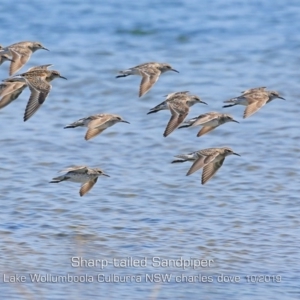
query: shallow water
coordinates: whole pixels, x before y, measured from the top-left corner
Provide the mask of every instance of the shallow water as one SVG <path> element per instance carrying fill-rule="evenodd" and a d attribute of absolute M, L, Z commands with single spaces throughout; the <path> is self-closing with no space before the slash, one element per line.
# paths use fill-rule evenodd
<path fill-rule="evenodd" d="M 300 6 L 297 1 L 247 2 L 214 0 L 207 3 L 196 1 L 143 1 L 129 3 L 116 1 L 55 1 L 41 4 L 37 1 L 14 3 L 4 1 L 0 18 L 2 34 L 1 44 L 5 46 L 23 40 L 38 40 L 51 51 L 36 51 L 22 71 L 32 66 L 50 63 L 69 81 L 57 79 L 45 103 L 29 121 L 23 123 L 23 114 L 29 95 L 28 89 L 14 102 L 0 111 L 1 141 L 0 159 L 1 203 L 0 241 L 1 292 L 3 299 L 92 299 L 96 296 L 105 299 L 293 299 L 299 299 L 299 224 L 299 112 L 299 20 Z M 146 116 L 148 110 L 162 101 L 167 93 L 188 89 L 210 105 L 196 105 L 191 108 L 190 118 L 208 111 L 230 112 L 241 124 L 229 123 L 200 138 L 195 137 L 199 128 L 177 130 L 165 139 L 162 135 L 169 116 L 168 110 Z M 191 163 L 170 165 L 174 155 L 227 144 L 242 156 L 229 156 L 216 176 L 203 187 L 200 183 L 201 172 L 185 177 Z M 263 86 L 279 91 L 287 101 L 274 100 L 248 119 L 242 120 L 243 106 L 222 109 L 223 100 L 236 96 L 244 89 Z M 101 167 L 111 178 L 101 177 L 89 194 L 80 199 L 78 184 L 68 182 L 54 185 L 48 183 L 60 169 L 73 164 Z M 168 62 L 181 73 L 166 72 L 144 97 L 138 98 L 139 77 L 115 78 L 118 71 L 148 61 Z M 63 130 L 64 126 L 80 118 L 103 112 L 117 113 L 132 124 L 116 124 L 88 143 L 84 139 L 85 129 L 80 128 Z M 152 257 L 163 259 L 201 259 L 214 261 L 210 267 L 182 268 L 167 261 L 167 266 L 153 266 Z M 73 267 L 71 257 L 107 261 L 106 267 Z M 48 275 L 53 282 L 56 275 L 71 276 L 70 282 L 33 283 L 30 274 Z M 122 269 L 113 264 L 113 259 L 132 258 L 139 262 L 146 257 L 148 265 L 133 267 L 126 260 Z M 100 282 L 104 276 L 127 276 L 124 283 Z M 5 282 L 15 274 L 24 275 L 26 282 L 13 284 Z M 1 79 L 8 78 L 8 62 L 0 66 Z M 226 274 L 237 283 L 220 282 L 219 274 Z M 212 283 L 198 282 L 199 275 L 212 277 Z M 163 274 L 171 274 L 170 282 L 163 282 Z M 179 282 L 184 275 L 190 276 L 190 282 Z M 151 283 L 147 274 L 159 274 Z M 80 284 L 75 276 L 83 276 Z M 139 275 L 142 282 L 136 282 Z"/>

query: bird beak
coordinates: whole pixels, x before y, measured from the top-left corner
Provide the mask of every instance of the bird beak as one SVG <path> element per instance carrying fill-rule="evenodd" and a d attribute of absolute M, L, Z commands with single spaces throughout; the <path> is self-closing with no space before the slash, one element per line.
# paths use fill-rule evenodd
<path fill-rule="evenodd" d="M 174 69 L 170 69 L 173 71 L 178 73 L 180 72 Z"/>
<path fill-rule="evenodd" d="M 209 105 L 205 102 L 203 101 L 199 102 L 202 103 L 206 105 Z"/>
<path fill-rule="evenodd" d="M 232 154 L 234 155 L 241 156 L 241 155 L 233 152 Z"/>
<path fill-rule="evenodd" d="M 60 75 L 59 77 L 63 79 L 67 80 L 67 78 Z"/>
<path fill-rule="evenodd" d="M 123 120 L 120 121 L 128 124 L 130 124 L 130 122 Z"/>
<path fill-rule="evenodd" d="M 43 49 L 47 51 L 51 51 L 50 50 L 44 47 L 40 48 Z"/>
<path fill-rule="evenodd" d="M 102 175 L 107 177 L 111 177 L 110 176 L 104 173 Z"/>
<path fill-rule="evenodd" d="M 283 100 L 287 100 L 284 98 L 279 96 L 278 98 Z"/>
<path fill-rule="evenodd" d="M 232 122 L 234 122 L 239 123 L 239 122 L 233 119 L 232 118 Z"/>

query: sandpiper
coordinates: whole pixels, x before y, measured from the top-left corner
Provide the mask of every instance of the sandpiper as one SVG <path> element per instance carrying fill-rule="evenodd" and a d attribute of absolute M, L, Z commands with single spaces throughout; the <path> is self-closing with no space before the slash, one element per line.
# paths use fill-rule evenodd
<path fill-rule="evenodd" d="M 187 173 L 186 176 L 193 174 L 196 171 L 203 168 L 202 179 L 202 184 L 205 184 L 218 170 L 222 165 L 224 161 L 226 156 L 233 154 L 239 156 L 241 156 L 235 152 L 231 148 L 225 147 L 220 148 L 209 148 L 186 154 L 174 156 L 181 159 L 172 161 L 172 163 L 178 163 L 188 161 L 193 161 L 193 164 Z"/>
<path fill-rule="evenodd" d="M 107 114 L 98 114 L 83 118 L 80 119 L 71 124 L 65 126 L 64 128 L 74 128 L 79 126 L 83 126 L 88 127 L 88 129 L 85 136 L 85 140 L 88 140 L 98 135 L 103 131 L 109 127 L 119 122 L 122 122 L 130 124 L 129 122 L 122 119 L 119 115 L 113 114 L 109 114 L 105 113 Z"/>
<path fill-rule="evenodd" d="M 192 127 L 196 126 L 201 125 L 203 126 L 201 130 L 198 132 L 197 137 L 199 137 L 213 130 L 219 126 L 228 122 L 234 122 L 239 123 L 239 122 L 233 119 L 233 117 L 227 114 L 220 113 L 216 112 L 207 112 L 209 113 L 202 114 L 197 117 L 196 117 L 184 122 L 182 126 L 178 128 Z"/>
<path fill-rule="evenodd" d="M 101 169 L 97 168 L 90 168 L 86 166 L 75 166 L 68 168 L 61 171 L 59 172 L 67 172 L 67 173 L 61 176 L 56 177 L 51 180 L 50 183 L 58 183 L 64 181 L 68 181 L 82 183 L 81 188 L 79 192 L 80 196 L 84 196 L 87 192 L 91 190 L 91 189 L 97 181 L 99 176 L 103 175 L 104 176 L 110 177 L 110 176 L 104 173 Z"/>
<path fill-rule="evenodd" d="M 22 92 L 27 86 L 25 79 L 21 78 L 17 78 L 15 77 L 13 78 L 9 78 L 2 81 L 4 82 L 0 84 L 0 98 L 1 96 L 0 103 L 0 109 L 2 109 L 13 101 L 17 99 Z M 49 64 L 47 65 L 43 65 L 30 68 L 27 72 L 30 71 L 38 69 L 46 69 L 51 66 L 53 65 Z"/>
<path fill-rule="evenodd" d="M 0 55 L 7 55 L 12 58 L 10 66 L 9 74 L 10 76 L 14 74 L 22 68 L 27 62 L 31 56 L 33 52 L 38 51 L 36 50 L 43 49 L 49 51 L 48 49 L 43 46 L 40 42 L 35 42 L 26 41 L 22 42 L 16 43 L 6 47 L 2 47 L 2 49 L 0 49 Z M 1 59 L 0 61 L 0 66 L 3 61 Z"/>
<path fill-rule="evenodd" d="M 171 112 L 171 117 L 164 132 L 163 136 L 166 137 L 176 129 L 185 119 L 189 112 L 189 107 L 197 103 L 208 104 L 203 101 L 196 95 L 191 95 L 186 91 L 182 92 L 178 92 L 172 93 L 167 95 L 166 100 L 161 103 L 150 110 L 147 114 L 155 113 L 161 110 L 169 109 Z"/>
<path fill-rule="evenodd" d="M 39 69 L 34 69 L 22 74 L 16 75 L 16 78 L 20 77 L 25 79 L 26 83 L 31 91 L 31 94 L 25 110 L 24 121 L 27 121 L 39 108 L 43 104 L 47 97 L 52 87 L 52 86 L 48 83 L 56 78 L 61 78 L 66 79 L 65 77 L 61 76 L 59 72 L 55 70 Z"/>
<path fill-rule="evenodd" d="M 173 71 L 179 73 L 178 71 L 172 68 L 172 66 L 166 63 L 148 62 L 128 69 L 123 71 L 118 72 L 122 75 L 115 76 L 117 77 L 115 78 L 125 77 L 131 75 L 138 75 L 142 76 L 142 79 L 140 84 L 139 97 L 140 97 L 147 93 L 150 89 L 155 83 L 158 79 L 161 74 L 166 72 L 169 71 Z"/>
<path fill-rule="evenodd" d="M 242 105 L 247 106 L 244 112 L 243 118 L 246 118 L 257 112 L 261 107 L 270 102 L 274 99 L 277 98 L 285 100 L 283 97 L 281 97 L 277 91 L 269 91 L 264 87 L 261 87 L 257 88 L 253 88 L 242 92 L 242 95 L 228 100 L 224 101 L 224 103 L 232 103 L 228 105 L 224 105 L 223 107 L 229 107 L 237 105 Z"/>

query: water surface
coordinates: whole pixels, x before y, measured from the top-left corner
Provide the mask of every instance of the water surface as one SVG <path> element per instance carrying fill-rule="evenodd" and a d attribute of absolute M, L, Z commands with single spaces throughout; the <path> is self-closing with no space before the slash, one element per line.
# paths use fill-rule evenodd
<path fill-rule="evenodd" d="M 190 1 L 135 1 L 130 3 L 115 1 L 60 1 L 42 2 L 37 1 L 14 3 L 3 1 L 0 19 L 3 46 L 25 40 L 38 40 L 51 51 L 36 51 L 22 71 L 32 66 L 50 63 L 69 81 L 56 79 L 47 101 L 28 122 L 23 123 L 23 114 L 29 95 L 28 89 L 13 103 L 0 111 L 1 135 L 0 167 L 1 195 L 1 220 L 0 224 L 1 274 L 1 293 L 5 299 L 92 299 L 96 298 L 108 299 L 299 299 L 299 170 L 299 60 L 299 19 L 300 7 L 297 1 L 249 2 L 215 0 L 210 2 Z M 167 93 L 188 89 L 210 105 L 196 105 L 191 108 L 190 118 L 209 111 L 230 112 L 241 124 L 229 123 L 200 138 L 195 137 L 199 128 L 177 130 L 165 139 L 162 135 L 169 118 L 168 110 L 146 116 L 148 110 L 161 102 Z M 232 147 L 241 157 L 229 156 L 215 177 L 204 186 L 200 184 L 201 171 L 186 178 L 190 163 L 170 165 L 174 155 L 224 145 Z M 262 86 L 279 91 L 287 101 L 275 100 L 248 119 L 242 120 L 243 106 L 222 109 L 223 100 L 239 95 L 244 89 Z M 67 182 L 55 185 L 47 183 L 63 168 L 75 164 L 103 168 L 110 178 L 102 177 L 85 198 L 78 197 L 79 185 Z M 145 97 L 138 98 L 139 77 L 115 78 L 118 71 L 149 61 L 168 62 L 181 73 L 165 73 Z M 103 112 L 117 113 L 132 124 L 116 124 L 88 143 L 84 139 L 85 129 L 80 128 L 63 130 L 64 126 L 80 118 Z M 151 262 L 153 257 L 170 260 L 195 258 L 215 261 L 209 268 L 183 268 L 172 265 L 154 267 Z M 49 283 L 33 283 L 30 274 L 54 276 L 87 276 L 84 283 L 69 282 Z M 111 262 L 105 267 L 72 267 L 71 257 Z M 122 269 L 112 265 L 113 259 L 132 258 L 140 261 L 147 257 L 146 267 L 125 265 Z M 127 275 L 126 283 L 98 283 L 98 274 L 122 276 Z M 146 274 L 171 274 L 170 282 L 164 282 L 161 276 L 154 282 L 146 282 Z M 26 283 L 4 283 L 7 276 L 16 274 L 26 276 Z M 241 278 L 237 283 L 218 283 L 220 273 Z M 8 62 L 0 67 L 0 78 L 8 78 Z M 214 278 L 212 283 L 196 282 L 200 275 Z M 190 282 L 177 282 L 184 275 L 193 277 Z M 134 282 L 133 276 L 141 276 L 141 282 Z M 276 282 L 276 275 L 281 276 L 281 282 Z M 252 283 L 259 279 L 265 282 Z"/>

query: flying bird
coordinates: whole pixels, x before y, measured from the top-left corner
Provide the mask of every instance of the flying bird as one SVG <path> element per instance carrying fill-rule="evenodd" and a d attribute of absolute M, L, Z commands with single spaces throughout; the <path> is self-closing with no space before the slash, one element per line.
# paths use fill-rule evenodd
<path fill-rule="evenodd" d="M 16 75 L 16 78 L 23 78 L 28 86 L 31 92 L 31 94 L 25 110 L 24 121 L 27 121 L 40 107 L 46 99 L 52 87 L 49 83 L 56 78 L 60 78 L 67 79 L 61 75 L 58 71 L 54 70 L 49 70 L 45 69 L 34 69 L 22 74 Z"/>
<path fill-rule="evenodd" d="M 43 46 L 40 42 L 35 42 L 26 41 L 22 42 L 16 43 L 6 47 L 1 47 L 0 52 L 0 56 L 3 57 L 3 55 L 8 56 L 11 61 L 9 72 L 10 77 L 11 76 L 17 72 L 27 63 L 31 56 L 34 52 L 40 49 L 43 49 L 49 51 L 48 49 Z M 0 59 L 0 65 L 2 64 L 5 59 Z"/>
<path fill-rule="evenodd" d="M 0 98 L 1 96 L 0 103 L 0 109 L 2 109 L 13 101 L 16 100 L 23 91 L 27 86 L 26 82 L 24 78 L 11 77 L 11 78 L 6 79 L 1 83 L 0 84 Z M 30 68 L 27 72 L 30 71 L 40 69 L 46 69 L 51 66 L 53 65 L 49 64 L 47 65 L 43 65 Z"/>
<path fill-rule="evenodd" d="M 142 76 L 142 79 L 140 84 L 139 97 L 141 97 L 148 92 L 151 88 L 156 82 L 161 74 L 166 72 L 169 71 L 173 71 L 179 73 L 177 70 L 173 69 L 171 65 L 166 63 L 148 62 L 150 63 L 145 63 L 128 69 L 123 71 L 118 72 L 122 75 L 115 76 L 117 77 L 115 78 L 126 77 L 130 75 L 138 75 Z"/>
<path fill-rule="evenodd" d="M 166 100 L 161 103 L 150 110 L 148 113 L 149 114 L 155 113 L 161 110 L 169 109 L 171 113 L 171 117 L 167 125 L 163 136 L 166 137 L 174 131 L 185 119 L 189 112 L 189 108 L 193 105 L 197 103 L 208 104 L 203 101 L 196 95 L 191 95 L 186 91 L 182 92 L 177 92 L 167 95 Z"/>
<path fill-rule="evenodd" d="M 215 173 L 219 170 L 222 165 L 224 161 L 226 156 L 233 154 L 234 155 L 241 156 L 236 153 L 230 148 L 226 147 L 220 148 L 211 148 L 205 149 L 190 153 L 175 156 L 178 160 L 173 160 L 172 163 L 179 163 L 187 161 L 192 161 L 193 163 L 186 175 L 187 177 L 203 167 L 202 180 L 202 184 L 205 184 L 208 180 L 212 178 Z"/>
<path fill-rule="evenodd" d="M 127 123 L 130 124 L 129 122 L 122 119 L 119 115 L 113 114 L 97 114 L 84 118 L 82 118 L 70 124 L 65 126 L 64 128 L 73 128 L 77 127 L 82 126 L 88 127 L 88 129 L 85 136 L 85 139 L 88 140 L 98 135 L 103 131 L 109 127 L 119 122 Z"/>
<path fill-rule="evenodd" d="M 110 177 L 110 176 L 104 173 L 101 169 L 97 168 L 90 168 L 86 166 L 75 166 L 68 168 L 61 171 L 59 172 L 66 172 L 66 174 L 54 178 L 49 182 L 52 183 L 58 183 L 64 181 L 68 181 L 82 183 L 81 187 L 79 192 L 80 196 L 84 196 L 86 193 L 90 191 L 97 181 L 99 176 L 103 175 L 104 176 Z"/>
<path fill-rule="evenodd" d="M 202 126 L 201 130 L 198 132 L 197 137 L 199 137 L 213 130 L 219 126 L 228 122 L 234 122 L 239 123 L 239 122 L 233 119 L 233 117 L 227 114 L 220 113 L 216 112 L 207 112 L 209 113 L 202 114 L 197 117 L 191 119 L 184 122 L 182 126 L 179 127 L 179 129 L 182 128 L 198 126 L 198 125 Z"/>
<path fill-rule="evenodd" d="M 244 91 L 241 96 L 240 96 L 224 101 L 224 103 L 231 103 L 222 107 L 224 108 L 229 107 L 237 105 L 242 105 L 246 106 L 246 108 L 244 112 L 243 118 L 245 118 L 249 117 L 255 113 L 260 109 L 266 104 L 277 98 L 285 100 L 283 97 L 281 97 L 277 91 L 269 91 L 264 87 L 258 87 L 260 88 L 255 88 Z"/>

